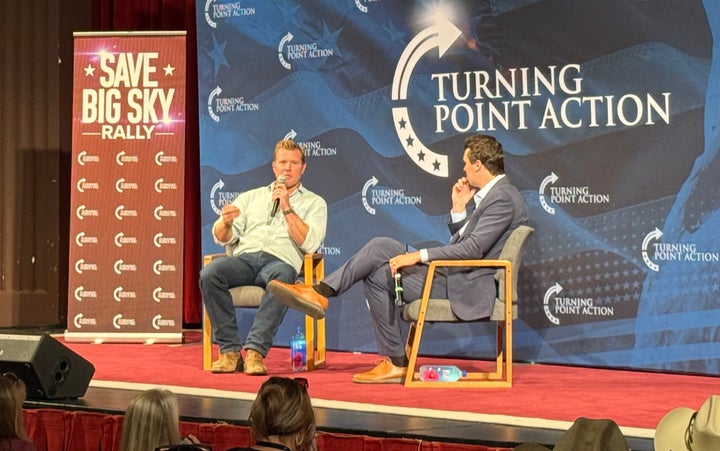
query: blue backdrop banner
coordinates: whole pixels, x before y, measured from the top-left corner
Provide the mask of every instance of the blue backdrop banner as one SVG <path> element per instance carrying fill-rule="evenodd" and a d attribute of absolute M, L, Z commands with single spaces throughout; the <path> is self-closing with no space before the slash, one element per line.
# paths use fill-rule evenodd
<path fill-rule="evenodd" d="M 718 302 L 720 245 L 713 237 L 720 225 L 718 188 L 720 132 L 720 3 L 714 0 L 604 0 L 458 0 L 454 1 L 366 0 L 213 0 L 197 2 L 203 253 L 222 251 L 212 240 L 210 227 L 222 208 L 240 192 L 272 182 L 272 148 L 280 138 L 292 138 L 304 148 L 309 162 L 302 183 L 326 199 L 329 209 L 328 235 L 322 248 L 329 272 L 339 266 L 373 236 L 390 236 L 417 248 L 446 242 L 451 185 L 462 175 L 463 138 L 472 133 L 494 134 L 504 145 L 506 173 L 524 195 L 535 232 L 526 250 L 519 280 L 519 318 L 515 323 L 514 353 L 517 360 L 605 367 L 649 369 L 715 374 L 720 371 L 720 306 Z M 328 313 L 328 348 L 375 352 L 372 326 L 360 286 L 331 301 Z M 491 352 L 494 341 L 486 323 L 458 327 L 430 326 L 422 353 L 464 355 Z M 276 337 L 276 344 L 287 346 L 301 315 L 290 311 Z M 239 314 L 240 333 L 246 333 L 252 311 Z"/>

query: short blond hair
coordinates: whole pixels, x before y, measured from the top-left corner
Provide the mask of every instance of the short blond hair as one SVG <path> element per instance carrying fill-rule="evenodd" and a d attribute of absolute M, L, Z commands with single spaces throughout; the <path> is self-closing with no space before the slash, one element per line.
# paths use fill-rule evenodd
<path fill-rule="evenodd" d="M 301 160 L 304 165 L 306 162 L 306 156 L 304 151 L 295 141 L 288 139 L 283 139 L 278 142 L 275 147 L 273 155 L 273 161 L 275 161 L 277 157 L 278 150 L 296 150 L 300 152 L 301 156 Z"/>

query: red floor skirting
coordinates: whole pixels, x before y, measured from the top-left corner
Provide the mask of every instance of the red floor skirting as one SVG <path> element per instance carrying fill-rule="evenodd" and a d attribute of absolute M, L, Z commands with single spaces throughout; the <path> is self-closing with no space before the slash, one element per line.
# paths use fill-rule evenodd
<path fill-rule="evenodd" d="M 23 414 L 28 435 L 39 451 L 117 451 L 119 446 L 123 417 L 119 415 L 52 409 L 26 409 Z M 364 451 L 509 451 L 511 449 L 471 445 L 397 438 L 383 438 L 354 435 L 319 433 L 317 439 L 319 451 L 338 451 L 355 450 Z M 214 451 L 224 451 L 229 448 L 239 446 L 250 446 L 252 441 L 250 428 L 243 426 L 215 423 L 180 422 L 180 430 L 183 435 L 193 434 L 204 443 L 211 446 Z"/>

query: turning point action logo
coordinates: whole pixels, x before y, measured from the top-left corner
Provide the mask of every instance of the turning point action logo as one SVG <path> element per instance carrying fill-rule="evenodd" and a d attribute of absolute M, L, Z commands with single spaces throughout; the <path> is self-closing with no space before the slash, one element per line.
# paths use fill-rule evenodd
<path fill-rule="evenodd" d="M 256 14 L 255 7 L 243 7 L 241 2 L 235 2 L 225 3 L 214 0 L 206 0 L 204 10 L 205 19 L 209 26 L 213 28 L 217 28 L 217 24 L 216 20 L 221 19 L 231 19 L 237 17 L 242 17 L 254 15 Z"/>
<path fill-rule="evenodd" d="M 408 97 L 408 90 L 413 70 L 422 57 L 437 46 L 439 58 L 443 56 L 455 41 L 461 36 L 462 32 L 449 21 L 445 20 L 440 23 L 427 28 L 416 35 L 405 48 L 395 69 L 391 91 L 392 101 L 398 105 L 404 104 Z M 403 148 L 412 161 L 427 173 L 441 177 L 448 177 L 449 172 L 447 155 L 439 154 L 432 151 L 420 141 L 412 126 L 407 106 L 396 106 L 391 109 L 396 133 Z"/>
<path fill-rule="evenodd" d="M 460 72 L 429 73 L 430 81 L 437 83 L 437 100 L 431 107 L 434 113 L 435 128 L 432 132 L 439 135 L 447 130 L 461 134 L 469 132 L 492 131 L 500 129 L 518 131 L 534 127 L 538 129 L 576 129 L 586 127 L 614 127 L 652 126 L 658 123 L 670 124 L 670 92 L 663 92 L 658 96 L 652 93 L 604 94 L 596 91 L 597 86 L 591 86 L 588 92 L 583 92 L 583 69 L 580 64 L 570 62 L 561 66 L 499 68 L 493 71 L 469 68 Z M 437 47 L 438 58 L 442 59 L 463 33 L 446 18 L 437 13 L 434 25 L 426 28 L 413 37 L 402 53 L 395 69 L 391 90 L 392 112 L 396 134 L 407 155 L 422 169 L 432 175 L 448 177 L 448 159 L 446 155 L 436 154 L 421 142 L 412 125 L 407 104 L 410 81 L 414 68 L 425 55 Z M 581 191 L 559 194 L 582 197 L 570 202 L 582 202 L 590 194 Z"/>
<path fill-rule="evenodd" d="M 667 243 L 659 242 L 663 235 L 662 231 L 656 227 L 653 231 L 649 232 L 644 238 L 642 244 L 642 259 L 646 266 L 652 271 L 657 272 L 660 270 L 660 263 L 677 261 L 682 262 L 709 263 L 716 263 L 720 262 L 720 253 L 716 252 L 709 252 L 698 250 L 696 243 Z"/>
<path fill-rule="evenodd" d="M 217 216 L 221 215 L 222 211 L 221 211 L 224 206 L 232 203 L 235 198 L 241 193 L 237 192 L 227 192 L 223 191 L 225 184 L 221 178 L 212 186 L 210 194 L 210 201 L 211 207 Z"/>
<path fill-rule="evenodd" d="M 553 172 L 542 181 L 538 191 L 540 204 L 545 211 L 551 215 L 555 215 L 555 208 L 547 202 L 548 196 L 551 203 L 556 205 L 569 204 L 606 204 L 610 203 L 610 194 L 597 194 L 591 193 L 588 186 L 550 186 L 559 180 L 559 177 Z M 546 191 L 549 186 L 549 196 L 546 195 Z"/>
<path fill-rule="evenodd" d="M 375 215 L 376 211 L 373 206 L 384 205 L 422 205 L 422 197 L 417 195 L 406 195 L 404 189 L 374 188 L 378 183 L 378 179 L 374 176 L 364 184 L 362 192 L 362 198 L 363 206 L 369 214 Z"/>
<path fill-rule="evenodd" d="M 292 70 L 292 64 L 288 61 L 296 61 L 328 58 L 335 54 L 334 48 L 322 48 L 317 42 L 313 42 L 293 44 L 290 42 L 294 39 L 294 35 L 289 31 L 280 41 L 277 48 L 279 62 L 286 70 Z"/>
<path fill-rule="evenodd" d="M 375 3 L 380 1 L 382 0 L 354 0 L 355 5 L 357 9 L 363 13 L 367 14 L 369 10 L 368 11 L 368 7 L 364 4 L 369 3 Z"/>
<path fill-rule="evenodd" d="M 337 147 L 328 147 L 318 140 L 312 141 L 297 141 L 297 132 L 292 128 L 284 137 L 285 140 L 293 140 L 303 151 L 307 157 L 328 157 L 337 155 Z"/>
<path fill-rule="evenodd" d="M 221 114 L 240 112 L 254 112 L 260 110 L 260 104 L 257 102 L 246 102 L 244 97 L 219 97 L 223 90 L 218 86 L 210 92 L 207 102 L 208 114 L 215 122 L 219 122 Z"/>
<path fill-rule="evenodd" d="M 557 282 L 545 292 L 543 300 L 544 310 L 546 316 L 554 325 L 561 325 L 560 316 L 590 316 L 594 317 L 605 316 L 614 316 L 614 308 L 611 306 L 604 306 L 600 305 L 596 306 L 593 298 L 564 297 L 559 295 L 563 290 L 562 286 Z"/>

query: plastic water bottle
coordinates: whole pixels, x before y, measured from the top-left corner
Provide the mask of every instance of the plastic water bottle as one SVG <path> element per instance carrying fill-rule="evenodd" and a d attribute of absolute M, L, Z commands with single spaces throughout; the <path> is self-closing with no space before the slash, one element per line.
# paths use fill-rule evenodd
<path fill-rule="evenodd" d="M 291 367 L 295 372 L 306 371 L 306 341 L 300 327 L 298 325 L 295 335 L 292 336 L 290 346 Z"/>
<path fill-rule="evenodd" d="M 457 366 L 443 365 L 424 365 L 419 368 L 419 374 L 420 380 L 425 381 L 450 382 L 454 382 L 467 375 L 467 371 L 461 370 Z"/>

